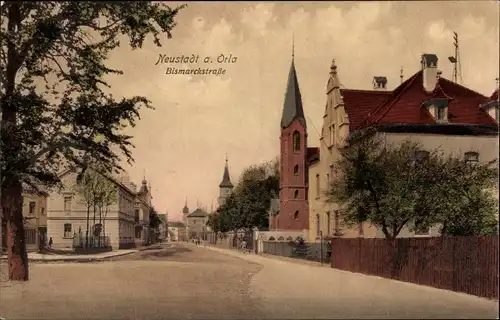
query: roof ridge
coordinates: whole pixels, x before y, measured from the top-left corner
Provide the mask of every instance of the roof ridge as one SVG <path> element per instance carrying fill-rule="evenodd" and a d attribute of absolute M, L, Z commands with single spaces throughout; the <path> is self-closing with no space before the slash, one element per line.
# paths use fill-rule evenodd
<path fill-rule="evenodd" d="M 394 98 L 390 103 L 384 112 L 383 112 L 376 118 L 368 124 L 374 123 L 378 121 L 389 111 L 391 106 L 396 102 L 417 77 L 417 76 L 423 72 L 420 70 L 411 77 L 409 78 L 393 91 L 391 93 L 387 99 L 383 101 L 380 105 L 370 111 L 363 121 L 354 129 L 356 130 L 363 126 L 367 125 L 368 119 L 373 117 L 385 106 L 386 106 L 389 101 L 394 97 Z M 398 92 L 396 91 L 401 90 Z"/>
<path fill-rule="evenodd" d="M 381 94 L 390 94 L 394 92 L 394 90 L 385 90 L 387 91 L 382 90 L 378 90 L 360 89 L 354 89 L 347 88 L 343 89 L 339 89 L 342 91 L 348 91 L 355 92 L 353 91 L 366 93 Z"/>

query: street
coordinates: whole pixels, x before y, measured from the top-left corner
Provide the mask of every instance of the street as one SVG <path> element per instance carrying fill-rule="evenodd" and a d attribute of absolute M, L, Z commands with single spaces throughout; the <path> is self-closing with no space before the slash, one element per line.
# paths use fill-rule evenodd
<path fill-rule="evenodd" d="M 335 270 L 330 268 L 304 264 L 213 248 L 198 247 L 188 244 L 175 244 L 171 247 L 143 251 L 102 262 L 82 263 L 31 263 L 31 280 L 27 283 L 9 284 L 3 280 L 0 290 L 0 316 L 9 319 L 254 319 L 288 319 L 405 318 L 474 318 L 493 319 L 498 317 L 498 306 L 497 302 L 457 293 Z"/>

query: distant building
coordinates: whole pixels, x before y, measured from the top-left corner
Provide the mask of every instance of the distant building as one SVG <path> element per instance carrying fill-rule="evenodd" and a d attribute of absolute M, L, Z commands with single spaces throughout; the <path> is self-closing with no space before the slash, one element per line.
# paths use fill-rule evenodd
<path fill-rule="evenodd" d="M 209 214 L 202 209 L 198 208 L 187 216 L 187 230 L 188 238 L 191 239 L 196 237 L 199 238 L 205 238 L 206 234 L 209 230 L 209 228 L 207 225 Z"/>
<path fill-rule="evenodd" d="M 158 236 L 159 240 L 164 241 L 168 239 L 168 213 L 164 213 L 166 214 L 160 214 L 158 215 L 161 222 L 158 229 L 159 230 L 159 234 Z"/>
<path fill-rule="evenodd" d="M 180 241 L 187 241 L 186 225 L 182 222 L 178 221 L 174 221 L 169 223 L 168 227 L 169 241 L 175 241 L 173 242 Z"/>
<path fill-rule="evenodd" d="M 219 192 L 218 203 L 219 207 L 223 205 L 232 192 L 232 191 L 234 187 L 232 183 L 231 183 L 229 171 L 228 166 L 228 159 L 226 155 L 226 161 L 224 169 L 223 176 L 221 183 L 219 185 Z"/>
<path fill-rule="evenodd" d="M 187 215 L 189 214 L 189 210 L 187 201 L 187 197 L 186 196 L 185 205 L 182 210 L 182 223 L 183 221 L 185 225 L 187 222 Z"/>

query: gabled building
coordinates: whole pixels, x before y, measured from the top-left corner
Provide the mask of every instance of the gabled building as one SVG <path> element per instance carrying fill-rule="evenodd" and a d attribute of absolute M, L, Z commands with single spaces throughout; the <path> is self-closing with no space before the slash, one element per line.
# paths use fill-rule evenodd
<path fill-rule="evenodd" d="M 142 231 L 134 234 L 136 226 L 149 225 L 149 213 L 151 197 L 143 192 L 138 194 L 135 189 L 135 184 L 131 183 L 127 175 L 120 177 L 114 177 L 110 175 L 105 177 L 117 188 L 116 202 L 107 207 L 107 211 L 100 216 L 96 212 L 96 218 L 94 222 L 93 205 L 90 209 L 89 222 L 89 236 L 100 230 L 108 237 L 113 250 L 118 250 L 120 246 L 128 246 L 144 238 Z M 69 169 L 62 172 L 59 176 L 62 183 L 62 189 L 50 191 L 47 198 L 47 238 L 52 238 L 54 248 L 72 248 L 74 236 L 85 238 L 87 227 L 87 212 L 89 208 L 82 196 L 76 192 L 77 178 L 77 170 Z"/>
<path fill-rule="evenodd" d="M 313 241 L 319 237 L 320 232 L 325 236 L 362 237 L 381 237 L 382 233 L 374 227 L 361 224 L 356 228 L 344 228 L 338 212 L 338 205 L 325 202 L 334 163 L 340 157 L 342 152 L 358 139 L 374 136 L 380 138 L 387 144 L 397 144 L 409 139 L 419 142 L 425 150 L 431 150 L 439 147 L 446 153 L 462 156 L 471 161 L 490 161 L 498 157 L 498 91 L 489 97 L 444 78 L 438 70 L 438 57 L 433 54 L 422 54 L 420 64 L 420 70 L 404 81 L 392 91 L 388 90 L 388 80 L 382 76 L 373 77 L 373 90 L 341 89 L 336 61 L 332 62 L 326 90 L 326 103 L 320 140 L 319 155 L 312 158 L 309 165 L 309 202 L 310 206 L 309 223 L 309 240 Z M 405 229 L 400 233 L 400 237 L 436 235 L 438 231 L 438 228 L 416 232 Z"/>

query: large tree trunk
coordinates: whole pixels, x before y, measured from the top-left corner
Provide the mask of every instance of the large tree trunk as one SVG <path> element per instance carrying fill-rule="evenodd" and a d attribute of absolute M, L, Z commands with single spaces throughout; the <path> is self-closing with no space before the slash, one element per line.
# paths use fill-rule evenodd
<path fill-rule="evenodd" d="M 15 176 L 16 172 L 11 172 L 7 169 L 7 179 L 2 179 L 1 194 L 0 199 L 3 213 L 3 217 L 6 221 L 7 227 L 7 245 L 9 269 L 9 279 L 14 280 L 28 280 L 28 262 L 25 242 L 25 238 L 22 211 L 22 185 L 18 177 Z M 5 84 L 5 93 L 3 98 L 0 102 L 0 110 L 2 115 L 1 126 L 3 133 L 1 137 L 2 143 L 2 150 L 0 150 L 0 154 L 9 155 L 13 155 L 20 154 L 22 146 L 17 136 L 12 129 L 15 128 L 17 119 L 17 105 L 15 99 L 15 85 L 16 75 L 22 61 L 19 61 L 17 50 L 13 43 L 7 42 L 7 58 Z M 11 3 L 8 8 L 8 14 L 7 31 L 14 33 L 18 31 L 21 24 L 20 4 L 16 3 Z M 14 163 L 8 163 L 6 168 L 13 165 L 15 170 L 16 160 L 10 160 Z"/>
<path fill-rule="evenodd" d="M 3 215 L 7 225 L 7 249 L 9 269 L 9 280 L 27 281 L 29 279 L 28 262 L 25 240 L 24 224 L 22 212 L 22 206 L 23 202 L 22 193 L 22 186 L 20 182 L 17 182 L 10 185 L 9 187 L 2 190 L 1 199 Z"/>

